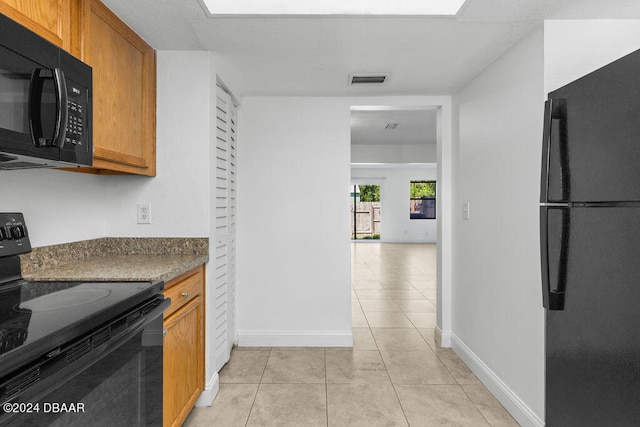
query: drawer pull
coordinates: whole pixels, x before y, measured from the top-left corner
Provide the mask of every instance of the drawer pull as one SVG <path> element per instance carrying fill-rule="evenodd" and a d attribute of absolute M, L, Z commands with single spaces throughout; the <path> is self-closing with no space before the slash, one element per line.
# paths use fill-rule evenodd
<path fill-rule="evenodd" d="M 187 298 L 189 297 L 189 293 L 190 292 L 186 291 L 181 293 L 182 297 Z"/>

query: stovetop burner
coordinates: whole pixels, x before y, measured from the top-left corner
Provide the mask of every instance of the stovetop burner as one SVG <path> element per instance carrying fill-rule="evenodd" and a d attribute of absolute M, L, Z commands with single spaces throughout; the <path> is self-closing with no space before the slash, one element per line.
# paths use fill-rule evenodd
<path fill-rule="evenodd" d="M 110 289 L 80 288 L 75 289 L 71 288 L 64 292 L 57 292 L 18 304 L 14 305 L 14 310 L 20 312 L 48 312 L 71 308 L 76 308 L 88 304 L 92 304 L 110 296 L 112 292 Z"/>

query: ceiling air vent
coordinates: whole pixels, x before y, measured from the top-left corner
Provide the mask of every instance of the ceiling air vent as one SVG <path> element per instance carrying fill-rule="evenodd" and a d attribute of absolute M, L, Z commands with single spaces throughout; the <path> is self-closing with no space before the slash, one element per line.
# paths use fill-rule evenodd
<path fill-rule="evenodd" d="M 381 84 L 385 84 L 389 76 L 389 73 L 369 73 L 365 74 L 349 74 L 349 85 L 360 85 Z"/>

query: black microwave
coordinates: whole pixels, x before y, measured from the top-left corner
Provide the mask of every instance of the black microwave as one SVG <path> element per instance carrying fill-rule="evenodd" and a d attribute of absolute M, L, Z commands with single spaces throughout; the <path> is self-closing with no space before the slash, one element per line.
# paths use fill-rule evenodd
<path fill-rule="evenodd" d="M 92 70 L 89 66 L 0 13 L 0 169 L 20 169 L 40 167 L 74 167 L 91 166 L 93 154 L 92 139 Z"/>

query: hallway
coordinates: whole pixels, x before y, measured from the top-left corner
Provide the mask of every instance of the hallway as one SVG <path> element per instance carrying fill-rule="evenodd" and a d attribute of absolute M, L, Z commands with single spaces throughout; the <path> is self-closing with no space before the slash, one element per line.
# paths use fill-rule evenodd
<path fill-rule="evenodd" d="M 204 426 L 417 426 L 444 425 L 467 426 L 518 426 L 513 419 L 451 350 L 438 348 L 433 340 L 436 311 L 436 247 L 432 244 L 353 243 L 352 248 L 352 303 L 354 348 L 235 348 L 229 363 L 220 372 L 220 391 L 212 407 L 194 409 L 185 423 L 187 427 Z"/>
<path fill-rule="evenodd" d="M 446 425 L 465 426 L 518 426 L 516 422 L 492 395 L 486 389 L 452 350 L 439 348 L 434 339 L 434 331 L 436 319 L 436 244 L 361 243 L 352 245 L 352 305 L 354 344 L 354 353 L 364 350 L 372 351 L 378 350 L 389 375 L 393 390 L 409 425 L 414 426 Z M 376 403 L 372 402 L 370 407 L 375 407 Z M 376 425 L 373 416 L 371 422 Z"/>

